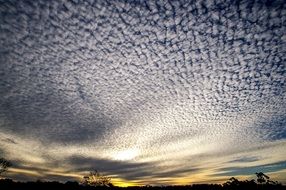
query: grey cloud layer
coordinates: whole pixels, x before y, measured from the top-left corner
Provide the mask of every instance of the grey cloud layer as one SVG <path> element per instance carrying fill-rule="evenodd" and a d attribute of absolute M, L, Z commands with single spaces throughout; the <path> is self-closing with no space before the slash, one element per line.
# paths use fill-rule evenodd
<path fill-rule="evenodd" d="M 0 6 L 0 132 L 6 132 L 32 139 L 37 139 L 45 143 L 52 141 L 65 144 L 84 144 L 90 142 L 97 142 L 108 147 L 124 147 L 133 142 L 120 143 L 134 133 L 147 138 L 155 133 L 159 135 L 147 142 L 142 140 L 142 147 L 151 146 L 156 143 L 160 146 L 168 145 L 176 140 L 178 136 L 184 139 L 205 136 L 211 139 L 215 136 L 236 134 L 231 142 L 252 141 L 254 136 L 268 141 L 285 139 L 286 89 L 285 61 L 286 45 L 285 4 L 281 1 L 266 2 L 242 1 L 210 1 L 203 1 L 45 1 L 3 1 Z M 151 127 L 145 127 L 146 123 L 155 124 Z M 6 138 L 0 144 L 7 143 Z"/>

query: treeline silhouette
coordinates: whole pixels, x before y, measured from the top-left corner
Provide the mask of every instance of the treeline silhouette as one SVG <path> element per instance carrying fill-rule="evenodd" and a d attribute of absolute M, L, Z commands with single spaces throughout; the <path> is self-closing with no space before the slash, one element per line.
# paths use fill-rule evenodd
<path fill-rule="evenodd" d="M 163 189 L 170 190 L 243 190 L 247 189 L 256 190 L 286 190 L 286 186 L 284 186 L 278 183 L 277 184 L 267 183 L 260 183 L 262 184 L 257 183 L 253 180 L 247 181 L 249 180 L 241 181 L 234 178 L 227 182 L 223 184 L 197 184 L 181 186 L 180 185 L 176 186 L 145 186 L 127 187 L 105 186 L 93 186 L 87 185 L 73 181 L 69 181 L 65 183 L 55 182 L 57 181 L 47 182 L 43 181 L 29 182 L 16 182 L 10 179 L 0 179 L 0 189 L 7 190 L 20 190 L 27 189 L 32 190 L 36 189 L 39 190 L 43 190 L 47 189 L 52 190 L 58 189 L 65 190 L 97 190 L 114 189 L 123 190 L 121 189 L 132 190 L 139 189 L 146 190 L 144 189 L 151 190 L 159 190 Z"/>

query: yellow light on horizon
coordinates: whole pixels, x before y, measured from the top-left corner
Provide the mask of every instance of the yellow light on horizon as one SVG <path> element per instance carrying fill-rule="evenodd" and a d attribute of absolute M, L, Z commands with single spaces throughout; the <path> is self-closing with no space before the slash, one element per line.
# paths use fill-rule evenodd
<path fill-rule="evenodd" d="M 113 186 L 114 185 L 120 187 L 125 187 L 138 186 L 136 183 L 126 182 L 114 182 Z"/>

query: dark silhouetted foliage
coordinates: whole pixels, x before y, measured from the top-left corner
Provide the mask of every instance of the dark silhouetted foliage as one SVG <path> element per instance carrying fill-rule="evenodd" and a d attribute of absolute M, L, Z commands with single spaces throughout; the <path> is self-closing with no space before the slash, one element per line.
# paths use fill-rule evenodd
<path fill-rule="evenodd" d="M 265 183 L 269 180 L 269 176 L 268 176 L 261 172 L 257 172 L 259 173 L 255 173 L 257 177 L 257 183 L 261 184 Z"/>
<path fill-rule="evenodd" d="M 234 190 L 241 189 L 254 189 L 273 190 L 286 189 L 285 186 L 283 186 L 277 182 L 271 181 L 269 176 L 268 176 L 261 172 L 257 173 L 255 173 L 257 177 L 257 180 L 255 181 L 254 179 L 250 180 L 240 181 L 232 176 L 227 182 L 223 184 L 224 189 Z M 257 183 L 255 182 L 257 181 Z"/>
<path fill-rule="evenodd" d="M 11 162 L 10 162 L 7 160 L 3 158 L 0 158 L 0 174 L 1 174 L 7 171 L 9 167 L 13 166 L 12 165 Z"/>

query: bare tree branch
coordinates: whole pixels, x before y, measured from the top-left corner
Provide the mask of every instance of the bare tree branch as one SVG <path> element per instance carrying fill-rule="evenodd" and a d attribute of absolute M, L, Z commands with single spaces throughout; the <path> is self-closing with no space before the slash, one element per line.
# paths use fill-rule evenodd
<path fill-rule="evenodd" d="M 12 166 L 11 162 L 10 162 L 3 158 L 0 158 L 0 174 L 1 174 L 7 171 L 8 169 L 8 168 Z"/>

